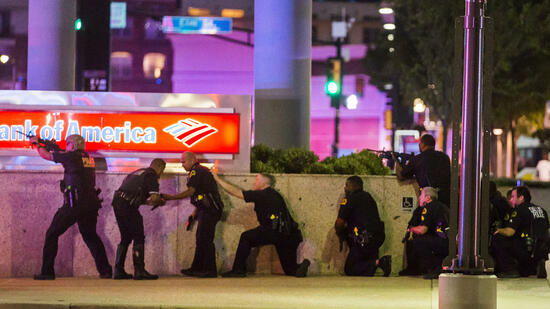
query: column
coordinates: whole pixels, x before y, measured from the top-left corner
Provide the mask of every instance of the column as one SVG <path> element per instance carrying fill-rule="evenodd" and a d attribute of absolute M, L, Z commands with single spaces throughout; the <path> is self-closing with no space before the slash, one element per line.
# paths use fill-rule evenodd
<path fill-rule="evenodd" d="M 300 147 L 309 149 L 310 137 L 310 99 L 311 77 L 311 46 L 312 0 L 255 0 L 254 71 L 255 92 L 254 119 L 255 144 L 263 144 L 277 148 Z"/>
<path fill-rule="evenodd" d="M 32 90 L 58 90 L 67 91 L 74 90 L 75 78 L 75 33 L 74 26 L 76 18 L 76 12 L 77 0 L 29 0 L 28 21 L 28 58 L 27 89 Z"/>

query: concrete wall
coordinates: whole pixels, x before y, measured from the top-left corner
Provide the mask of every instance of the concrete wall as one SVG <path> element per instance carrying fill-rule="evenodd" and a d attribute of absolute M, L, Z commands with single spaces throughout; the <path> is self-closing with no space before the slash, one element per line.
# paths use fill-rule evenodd
<path fill-rule="evenodd" d="M 29 277 L 40 271 L 42 249 L 45 233 L 57 209 L 62 204 L 62 196 L 58 188 L 58 182 L 63 176 L 59 172 L 27 172 L 1 171 L 0 220 L 0 277 Z M 338 243 L 333 227 L 346 176 L 334 175 L 277 175 L 276 187 L 284 196 L 295 219 L 301 226 L 305 241 L 299 246 L 298 261 L 308 257 L 312 262 L 309 275 L 342 273 L 347 251 L 339 252 Z M 185 230 L 187 218 L 193 209 L 188 200 L 168 202 L 167 206 L 151 212 L 147 206 L 140 209 L 144 219 L 146 238 L 146 266 L 149 271 L 163 275 L 177 275 L 180 269 L 189 267 L 193 257 L 195 245 L 195 227 L 190 233 Z M 393 276 L 402 268 L 402 248 L 401 239 L 411 212 L 401 209 L 403 197 L 414 197 L 414 189 L 411 183 L 398 183 L 395 177 L 368 176 L 363 178 L 365 182 L 365 189 L 371 193 L 378 204 L 380 214 L 386 225 L 386 240 L 380 251 L 380 255 L 389 254 L 393 256 Z M 240 234 L 244 231 L 258 225 L 251 205 L 222 193 L 226 206 L 223 219 L 217 226 L 215 240 L 219 270 L 225 271 L 231 268 Z M 57 276 L 97 276 L 93 260 L 76 227 L 72 226 L 60 239 L 55 268 Z M 99 214 L 97 230 L 105 245 L 110 262 L 114 264 L 114 255 L 120 236 L 111 204 L 113 191 L 117 189 L 125 174 L 103 173 L 97 176 L 97 184 L 103 191 L 104 204 Z M 258 273 L 282 273 L 275 250 L 271 245 L 253 253 L 249 261 L 249 270 Z M 161 192 L 175 193 L 185 189 L 185 176 L 165 175 L 161 180 Z M 245 189 L 250 188 L 255 178 L 253 174 L 226 174 L 225 179 Z M 130 255 L 127 260 L 126 270 L 133 271 Z"/>

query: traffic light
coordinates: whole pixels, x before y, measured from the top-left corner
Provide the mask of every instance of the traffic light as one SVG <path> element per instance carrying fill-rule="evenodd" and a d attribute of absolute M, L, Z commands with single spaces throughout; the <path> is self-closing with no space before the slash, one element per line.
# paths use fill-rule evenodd
<path fill-rule="evenodd" d="M 325 87 L 326 94 L 332 97 L 340 97 L 342 93 L 342 58 L 329 58 L 327 62 L 327 81 Z"/>

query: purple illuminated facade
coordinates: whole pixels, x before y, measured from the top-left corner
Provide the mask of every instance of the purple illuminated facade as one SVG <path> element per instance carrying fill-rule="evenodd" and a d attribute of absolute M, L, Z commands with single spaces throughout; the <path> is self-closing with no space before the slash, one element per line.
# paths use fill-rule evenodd
<path fill-rule="evenodd" d="M 235 32 L 230 35 L 225 35 L 223 40 L 216 36 L 198 35 L 167 35 L 174 50 L 174 68 L 172 78 L 173 92 L 182 93 L 210 93 L 254 95 L 253 56 L 253 37 L 244 32 Z M 390 147 L 391 131 L 384 128 L 384 116 L 386 109 L 386 94 L 368 84 L 368 76 L 361 74 L 362 66 L 349 69 L 354 72 L 344 76 L 343 95 L 356 93 L 356 78 L 363 78 L 365 82 L 363 92 L 356 110 L 341 109 L 340 138 L 340 149 L 344 152 L 358 151 L 367 148 L 378 149 Z M 331 154 L 330 146 L 334 138 L 334 109 L 330 107 L 330 99 L 325 93 L 325 82 L 324 65 L 314 65 L 311 81 L 311 142 L 310 147 L 319 157 L 323 158 Z M 313 46 L 312 51 L 312 60 L 316 63 L 323 63 L 329 57 L 335 56 L 335 48 L 331 46 Z M 350 65 L 361 66 L 360 60 L 366 55 L 366 45 L 344 45 L 350 54 Z"/>

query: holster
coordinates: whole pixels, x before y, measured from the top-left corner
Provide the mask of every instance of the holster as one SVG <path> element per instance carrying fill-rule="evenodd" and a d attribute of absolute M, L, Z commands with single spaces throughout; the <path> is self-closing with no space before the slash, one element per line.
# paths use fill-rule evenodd
<path fill-rule="evenodd" d="M 374 236 L 371 232 L 370 234 L 366 229 L 361 229 L 356 232 L 358 233 L 352 232 L 351 234 L 351 238 L 353 243 L 357 245 L 358 247 L 365 248 L 370 242 Z"/>
<path fill-rule="evenodd" d="M 191 199 L 191 204 L 192 204 L 197 207 L 211 210 L 217 212 L 221 212 L 223 209 L 223 203 L 211 193 L 210 192 L 206 193 L 193 195 Z"/>

